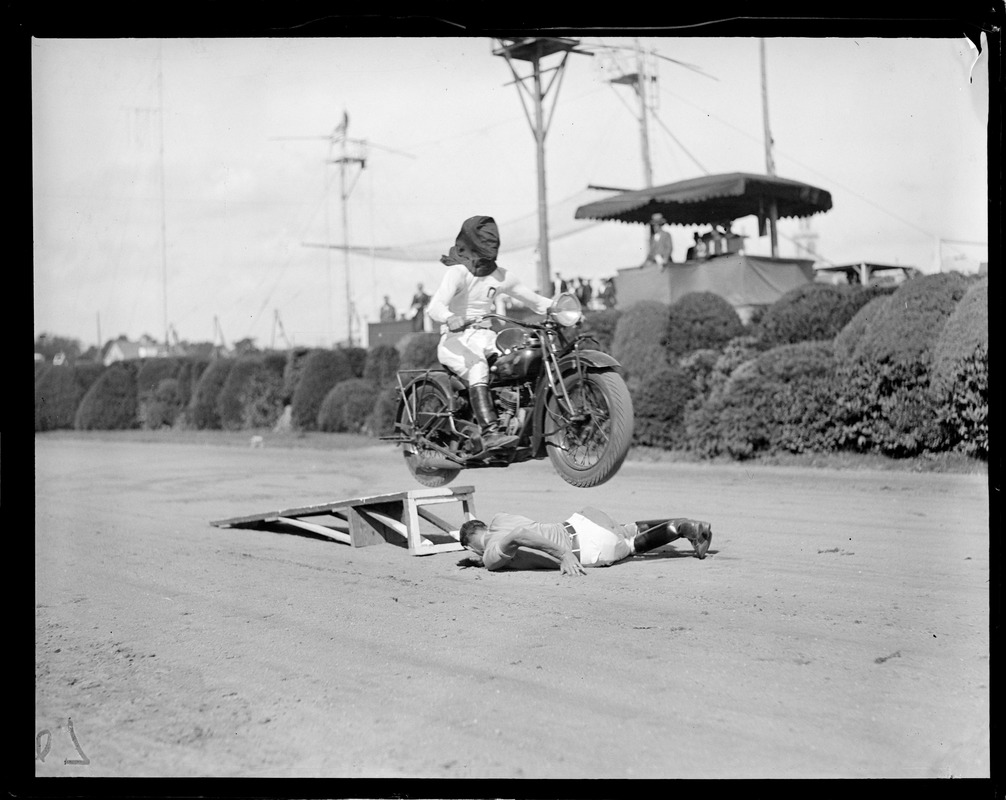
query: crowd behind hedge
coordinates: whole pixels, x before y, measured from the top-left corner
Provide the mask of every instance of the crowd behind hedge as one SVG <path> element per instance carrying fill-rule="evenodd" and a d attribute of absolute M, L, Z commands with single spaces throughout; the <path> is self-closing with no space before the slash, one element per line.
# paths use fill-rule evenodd
<path fill-rule="evenodd" d="M 647 300 L 630 307 L 588 313 L 584 329 L 623 365 L 635 410 L 634 444 L 691 452 L 702 457 L 752 458 L 761 454 L 848 451 L 903 457 L 952 451 L 983 459 L 988 458 L 988 278 L 946 273 L 915 278 L 897 286 L 867 287 L 811 283 L 791 291 L 744 323 L 725 299 L 708 291 L 689 294 L 672 305 Z M 35 430 L 161 428 L 244 430 L 281 429 L 356 432 L 376 436 L 390 434 L 395 410 L 395 371 L 436 366 L 437 333 L 413 333 L 393 347 L 314 349 L 256 353 L 235 358 L 162 358 L 104 366 L 91 363 L 35 365 Z"/>

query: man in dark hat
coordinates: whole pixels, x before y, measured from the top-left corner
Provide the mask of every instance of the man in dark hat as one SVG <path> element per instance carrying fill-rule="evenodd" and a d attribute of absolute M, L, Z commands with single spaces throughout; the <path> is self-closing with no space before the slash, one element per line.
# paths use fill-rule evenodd
<path fill-rule="evenodd" d="M 480 322 L 485 315 L 496 312 L 496 302 L 505 296 L 513 297 L 538 314 L 545 314 L 553 301 L 530 289 L 496 263 L 499 246 L 498 227 L 491 216 L 474 216 L 465 221 L 450 252 L 439 260 L 449 268 L 432 298 L 427 313 L 431 320 L 441 323 L 441 336 L 437 353 L 439 361 L 468 384 L 470 401 L 481 430 L 483 452 L 514 445 L 518 438 L 501 433 L 488 384 L 489 376 L 487 355 L 495 351 L 496 333 L 487 327 L 488 321 Z"/>
<path fill-rule="evenodd" d="M 671 261 L 673 245 L 671 235 L 665 219 L 661 213 L 654 213 L 649 223 L 651 233 L 649 251 L 643 266 L 657 265 L 665 268 Z"/>

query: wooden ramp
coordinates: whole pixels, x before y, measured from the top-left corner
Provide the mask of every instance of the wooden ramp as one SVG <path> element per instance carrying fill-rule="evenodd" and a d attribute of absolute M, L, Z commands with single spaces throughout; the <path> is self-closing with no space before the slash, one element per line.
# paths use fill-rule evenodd
<path fill-rule="evenodd" d="M 460 526 L 463 522 L 474 518 L 474 486 L 418 490 L 357 498 L 214 521 L 209 524 L 222 528 L 242 528 L 283 531 L 284 527 L 359 547 L 386 542 L 406 547 L 413 556 L 463 550 L 458 540 Z M 430 506 L 440 506 L 434 514 Z"/>

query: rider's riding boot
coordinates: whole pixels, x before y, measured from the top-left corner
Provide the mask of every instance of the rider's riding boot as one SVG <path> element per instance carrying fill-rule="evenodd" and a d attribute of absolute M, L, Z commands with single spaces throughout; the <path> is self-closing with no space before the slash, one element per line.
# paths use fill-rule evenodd
<path fill-rule="evenodd" d="M 506 435 L 499 430 L 498 418 L 495 411 L 489 389 L 486 384 L 474 384 L 469 389 L 469 398 L 476 418 L 482 430 L 481 438 L 483 446 L 483 452 L 511 446 L 517 443 L 519 437 Z"/>
<path fill-rule="evenodd" d="M 708 551 L 712 535 L 710 523 L 684 518 L 671 519 L 636 521 L 637 533 L 633 540 L 634 549 L 637 553 L 655 549 L 683 537 L 690 540 L 697 558 L 703 559 Z"/>

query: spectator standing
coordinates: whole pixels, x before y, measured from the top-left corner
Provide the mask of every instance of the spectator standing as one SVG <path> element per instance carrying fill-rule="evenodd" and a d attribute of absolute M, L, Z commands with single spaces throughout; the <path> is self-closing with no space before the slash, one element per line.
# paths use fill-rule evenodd
<path fill-rule="evenodd" d="M 397 318 L 396 310 L 391 303 L 388 295 L 384 295 L 384 302 L 380 309 L 380 322 L 384 323 L 395 322 Z"/>

